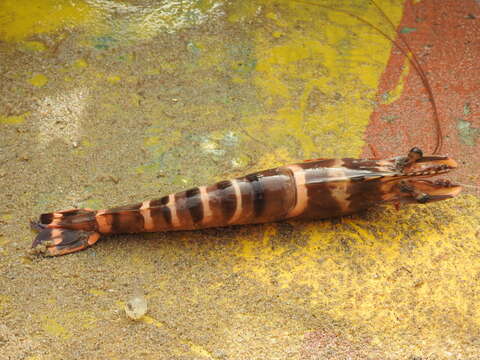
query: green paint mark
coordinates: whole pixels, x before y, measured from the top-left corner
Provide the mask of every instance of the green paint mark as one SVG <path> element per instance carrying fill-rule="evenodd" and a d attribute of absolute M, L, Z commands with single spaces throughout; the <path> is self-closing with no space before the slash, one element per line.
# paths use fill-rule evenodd
<path fill-rule="evenodd" d="M 228 50 L 229 54 L 233 59 L 237 59 L 237 61 L 233 62 L 232 65 L 233 70 L 239 73 L 243 74 L 247 74 L 251 72 L 256 68 L 257 64 L 257 60 L 251 46 L 232 45 Z"/>
<path fill-rule="evenodd" d="M 196 44 L 192 42 L 189 42 L 187 45 L 187 50 L 196 57 L 200 56 L 201 52 L 201 48 Z"/>
<path fill-rule="evenodd" d="M 383 103 L 387 103 L 391 97 L 390 93 L 388 92 L 384 92 L 386 93 L 381 94 L 381 102 Z"/>
<path fill-rule="evenodd" d="M 114 38 L 110 36 L 99 36 L 101 37 L 96 37 L 94 40 L 94 47 L 99 50 L 106 50 L 113 46 L 114 44 L 117 40 Z"/>
<path fill-rule="evenodd" d="M 381 119 L 386 122 L 388 123 L 392 123 L 398 119 L 399 119 L 399 116 L 393 115 L 383 115 Z"/>
<path fill-rule="evenodd" d="M 416 28 L 404 27 L 399 31 L 403 34 L 406 34 L 417 31 L 417 29 Z"/>
<path fill-rule="evenodd" d="M 97 209 L 99 209 L 103 208 L 105 204 L 100 199 L 92 198 L 93 199 L 88 199 L 80 203 L 81 207 Z"/>
<path fill-rule="evenodd" d="M 109 48 L 109 46 L 105 44 L 95 44 L 94 47 L 99 50 L 105 50 Z"/>
<path fill-rule="evenodd" d="M 257 60 L 255 59 L 247 59 L 246 61 L 240 62 L 237 63 L 233 65 L 233 69 L 238 72 L 241 73 L 246 74 L 251 72 L 255 69 L 257 62 Z"/>
<path fill-rule="evenodd" d="M 467 116 L 471 114 L 471 107 L 469 103 L 467 103 L 464 105 L 463 112 L 465 116 Z"/>
<path fill-rule="evenodd" d="M 472 128 L 471 123 L 460 118 L 457 122 L 457 128 L 461 141 L 465 144 L 469 146 L 475 146 L 476 139 L 480 136 L 480 129 L 478 128 Z"/>

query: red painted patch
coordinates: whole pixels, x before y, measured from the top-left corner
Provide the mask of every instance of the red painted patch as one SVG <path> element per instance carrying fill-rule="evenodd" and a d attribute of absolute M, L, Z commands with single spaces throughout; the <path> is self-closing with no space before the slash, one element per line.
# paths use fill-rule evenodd
<path fill-rule="evenodd" d="M 404 6 L 404 15 L 397 31 L 403 31 L 403 35 L 418 58 L 427 76 L 436 101 L 443 134 L 443 145 L 440 153 L 449 155 L 457 160 L 461 167 L 450 177 L 455 181 L 465 184 L 480 186 L 480 65 L 480 5 L 474 0 L 424 0 L 416 4 L 407 0 Z M 432 107 L 425 88 L 413 66 L 405 80 L 404 90 L 399 99 L 391 104 L 380 104 L 387 94 L 394 89 L 401 74 L 404 57 L 399 50 L 394 47 L 389 61 L 380 82 L 378 92 L 379 104 L 372 116 L 366 132 L 366 143 L 372 145 L 380 157 L 406 154 L 411 147 L 417 146 L 423 149 L 425 154 L 431 153 L 435 147 L 436 133 Z M 364 149 L 364 156 L 372 156 L 371 148 L 367 145 Z M 396 42 L 400 44 L 402 40 L 397 36 Z"/>

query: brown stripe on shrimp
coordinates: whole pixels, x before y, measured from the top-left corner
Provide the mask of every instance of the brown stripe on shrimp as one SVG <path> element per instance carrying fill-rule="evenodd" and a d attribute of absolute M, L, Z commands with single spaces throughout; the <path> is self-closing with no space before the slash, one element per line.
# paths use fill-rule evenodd
<path fill-rule="evenodd" d="M 327 183 L 323 182 L 315 183 L 308 183 L 308 175 L 306 184 L 308 199 L 308 204 L 303 214 L 299 216 L 310 218 L 338 216 L 342 213 L 342 207 L 333 195 L 331 191 L 331 186 Z"/>
<path fill-rule="evenodd" d="M 260 177 L 259 174 L 250 174 L 245 177 L 245 180 L 249 183 L 251 187 L 250 198 L 251 204 L 252 202 L 253 214 L 251 214 L 255 217 L 260 217 L 265 207 L 265 197 L 264 195 L 265 189 Z"/>
<path fill-rule="evenodd" d="M 55 213 L 44 213 L 46 214 L 41 214 L 39 219 L 39 223 L 45 225 L 51 224 L 52 223 L 54 219 Z"/>
<path fill-rule="evenodd" d="M 100 228 L 109 229 L 109 233 L 132 233 L 144 231 L 144 218 L 140 209 L 143 205 L 143 202 L 129 205 L 111 208 L 99 213 L 102 215 L 97 220 L 98 223 L 100 218 Z"/>
<path fill-rule="evenodd" d="M 209 210 L 211 214 L 209 219 L 206 217 L 203 224 L 210 226 L 223 226 L 237 223 L 242 213 L 242 200 L 240 187 L 237 180 L 224 180 L 212 185 L 205 187 L 205 193 L 208 194 L 208 205 L 204 204 L 204 208 Z M 204 211 L 205 215 L 208 212 Z"/>
<path fill-rule="evenodd" d="M 229 224 L 241 224 L 254 222 L 260 218 L 264 205 L 264 193 L 263 186 L 260 181 L 258 174 L 250 174 L 241 178 L 236 179 L 231 183 L 238 186 L 239 194 L 235 192 L 237 199 L 237 208 L 234 217 L 229 222 Z"/>
<path fill-rule="evenodd" d="M 77 209 L 70 209 L 72 210 L 68 210 L 57 212 L 42 214 L 40 216 L 40 223 L 43 225 L 57 226 L 61 226 L 62 219 L 64 216 L 64 214 L 70 214 L 73 216 L 77 215 L 78 213 Z"/>
<path fill-rule="evenodd" d="M 244 202 L 240 185 L 240 184 L 236 179 L 229 181 L 231 185 L 231 190 L 233 190 L 233 196 L 231 195 L 226 198 L 222 200 L 222 206 L 225 208 L 229 208 L 233 211 L 231 216 L 227 222 L 227 224 L 233 224 L 238 223 L 242 215 L 244 206 Z"/>
<path fill-rule="evenodd" d="M 178 223 L 177 225 L 172 225 L 176 228 L 189 229 L 193 228 L 193 223 L 191 214 L 187 204 L 188 200 L 187 191 L 183 191 L 174 194 L 174 202 L 172 207 L 175 209 L 175 212 Z"/>
<path fill-rule="evenodd" d="M 170 209 L 167 205 L 169 201 L 169 196 L 164 196 L 164 197 L 150 201 L 150 216 L 153 222 L 153 231 L 160 231 L 169 229 L 172 227 L 171 214 Z"/>
<path fill-rule="evenodd" d="M 199 187 L 198 187 L 187 190 L 185 193 L 186 199 L 185 206 L 189 212 L 193 225 L 197 225 L 203 222 L 204 216 L 204 206 L 201 195 L 201 191 Z"/>
<path fill-rule="evenodd" d="M 55 227 L 59 228 L 67 226 L 71 229 L 86 230 L 96 230 L 96 222 L 95 217 L 96 211 L 89 209 L 70 209 L 66 210 L 49 213 L 41 214 L 38 224 L 42 227 Z"/>
<path fill-rule="evenodd" d="M 208 195 L 208 207 L 211 212 L 212 221 L 205 219 L 205 223 L 215 226 L 224 225 L 228 224 L 229 220 L 234 216 L 237 205 L 237 195 L 231 180 L 225 180 L 206 187 L 205 191 Z"/>
<path fill-rule="evenodd" d="M 288 212 L 295 204 L 296 193 L 295 188 L 295 181 L 291 170 L 287 168 L 278 168 L 250 174 L 242 178 L 236 179 L 241 195 L 236 198 L 241 200 L 241 206 L 237 206 L 238 220 L 235 216 L 235 221 L 229 221 L 230 224 L 257 223 L 281 219 L 286 217 Z"/>
<path fill-rule="evenodd" d="M 358 181 L 350 182 L 347 190 L 348 192 L 349 202 L 348 209 L 345 209 L 346 212 L 353 212 L 362 210 L 381 202 L 383 197 L 383 193 L 382 188 L 384 183 L 381 181 L 381 177 L 375 179 L 371 179 L 367 181 Z"/>
<path fill-rule="evenodd" d="M 342 193 L 346 188 L 344 182 L 348 181 L 345 170 L 340 167 L 308 167 L 305 171 L 305 180 L 308 199 L 308 203 L 304 213 L 304 217 L 328 217 L 330 213 L 330 216 L 338 216 L 346 206 L 342 203 L 345 198 Z M 343 165 L 343 161 L 338 160 L 331 166 L 339 166 Z"/>
<path fill-rule="evenodd" d="M 209 201 L 209 195 L 205 186 L 201 187 L 198 187 L 174 194 L 174 206 L 179 225 L 177 225 L 183 229 L 190 229 L 207 226 L 212 220 L 212 213 Z M 213 224 L 214 227 L 217 224 Z"/>
<path fill-rule="evenodd" d="M 112 219 L 112 232 L 117 233 L 135 233 L 144 231 L 144 219 L 141 213 L 137 210 L 133 211 L 129 210 L 122 210 L 124 211 L 115 212 L 111 213 Z"/>
<path fill-rule="evenodd" d="M 297 194 L 296 193 L 295 179 L 291 170 L 285 167 L 281 167 L 267 172 L 261 172 L 260 180 L 263 188 L 263 195 L 264 205 L 261 214 L 258 219 L 258 222 L 272 221 L 285 218 L 290 210 L 295 207 Z"/>

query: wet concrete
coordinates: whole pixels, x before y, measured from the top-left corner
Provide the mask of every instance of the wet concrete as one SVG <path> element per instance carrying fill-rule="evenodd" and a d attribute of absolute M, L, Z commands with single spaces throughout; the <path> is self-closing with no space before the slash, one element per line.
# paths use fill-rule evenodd
<path fill-rule="evenodd" d="M 391 84 L 392 44 L 370 27 L 340 13 L 289 2 L 218 2 L 90 1 L 40 2 L 33 8 L 28 1 L 8 0 L 0 3 L 0 165 L 0 338 L 1 358 L 24 359 L 215 359 L 474 358 L 478 353 L 479 308 L 480 202 L 475 187 L 451 201 L 402 209 L 377 209 L 338 221 L 295 222 L 167 234 L 128 235 L 105 238 L 87 251 L 52 259 L 32 258 L 24 255 L 34 236 L 27 223 L 43 212 L 74 207 L 103 208 L 157 197 L 170 192 L 306 158 L 358 156 L 368 148 L 363 135 L 387 133 L 366 128 L 382 117 L 384 126 L 398 123 L 395 107 L 391 118 L 380 114 L 378 98 Z M 447 117 L 447 151 L 466 163 L 470 177 L 456 178 L 470 186 L 479 185 L 475 158 L 478 154 L 478 97 L 470 96 L 453 108 L 462 107 L 464 124 L 458 132 L 451 131 L 457 120 Z M 135 323 L 125 315 L 124 305 L 139 288 L 148 302 L 148 314 Z M 394 23 L 408 29 L 412 9 L 424 4 L 381 3 Z M 430 136 L 414 144 L 394 136 L 389 149 L 386 134 L 377 143 L 380 152 L 405 153 L 412 144 L 431 148 Z M 372 4 L 353 2 L 343 8 L 391 30 Z M 464 27 L 478 33 L 478 10 L 456 6 L 457 16 L 477 16 Z M 452 86 L 443 91 L 433 88 L 444 101 L 466 95 Z M 413 83 L 399 77 L 398 93 L 408 94 Z M 457 64 L 434 62 L 443 69 Z"/>

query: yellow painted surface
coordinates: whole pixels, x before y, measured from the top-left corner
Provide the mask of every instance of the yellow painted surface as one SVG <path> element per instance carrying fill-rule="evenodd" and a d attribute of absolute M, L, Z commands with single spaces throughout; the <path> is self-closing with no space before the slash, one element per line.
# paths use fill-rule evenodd
<path fill-rule="evenodd" d="M 86 68 L 88 66 L 88 62 L 84 59 L 77 59 L 74 64 L 77 68 Z"/>
<path fill-rule="evenodd" d="M 405 243 L 405 235 L 413 230 L 410 218 L 416 219 L 415 209 L 406 209 L 399 212 L 392 211 L 374 223 L 360 218 L 343 220 L 342 226 L 335 226 L 328 222 L 306 225 L 300 230 L 306 241 L 295 250 L 290 262 L 278 263 L 277 259 L 292 250 L 290 243 L 272 245 L 279 237 L 277 224 L 266 226 L 262 239 L 241 238 L 242 250 L 238 255 L 244 259 L 236 269 L 244 274 L 269 284 L 273 277 L 283 290 L 296 286 L 306 286 L 309 290 L 308 302 L 334 318 L 366 324 L 379 331 L 378 336 L 392 337 L 391 332 L 396 332 L 395 324 L 411 328 L 419 323 L 428 324 L 432 316 L 440 316 L 442 310 L 455 311 L 462 316 L 470 315 L 473 327 L 480 325 L 480 309 L 474 306 L 474 298 L 464 297 L 466 289 L 463 282 L 474 279 L 480 271 L 476 256 L 468 257 L 463 251 L 455 255 L 453 250 L 459 247 L 475 254 L 479 253 L 480 247 L 476 245 L 479 222 L 472 218 L 456 219 L 457 207 L 450 209 L 446 205 L 442 207 L 447 224 L 442 224 L 427 211 L 413 228 L 420 236 L 420 242 L 412 245 L 410 250 Z M 409 297 L 413 291 L 418 308 L 407 318 L 394 318 L 399 306 L 411 306 Z M 423 310 L 432 306 L 441 312 L 436 315 Z M 438 227 L 433 231 L 429 223 L 436 221 Z M 476 201 L 473 197 L 467 197 L 465 202 Z M 472 210 L 477 214 L 479 209 L 476 205 Z M 431 332 L 432 339 L 439 335 Z M 398 221 L 392 221 L 392 217 L 396 217 Z M 442 341 L 439 336 L 435 342 Z"/>
<path fill-rule="evenodd" d="M 359 21 L 342 13 L 330 12 L 327 20 L 320 18 L 313 21 L 313 11 L 311 6 L 290 2 L 288 6 L 295 11 L 277 15 L 267 12 L 266 17 L 272 21 L 272 25 L 288 34 L 278 45 L 272 45 L 272 39 L 279 36 L 269 31 L 258 31 L 255 35 L 255 52 L 257 60 L 256 72 L 254 80 L 264 103 L 265 112 L 256 116 L 245 118 L 246 127 L 250 133 L 269 133 L 268 141 L 274 146 L 285 143 L 292 143 L 285 139 L 294 133 L 295 145 L 299 147 L 304 158 L 315 156 L 328 157 L 359 156 L 363 145 L 362 134 L 368 123 L 370 114 L 373 109 L 373 100 L 378 82 L 383 70 L 382 67 L 368 66 L 366 72 L 366 64 L 379 63 L 387 63 L 392 43 L 373 31 L 358 31 L 353 44 L 351 34 L 346 30 L 359 26 Z M 368 19 L 377 16 L 376 10 L 373 5 L 349 9 L 353 14 Z M 389 3 L 381 4 L 395 23 L 401 17 L 401 6 Z M 299 22 L 305 22 L 309 25 L 300 32 L 294 26 Z M 343 138 L 349 138 L 348 142 L 338 141 Z M 372 43 L 378 44 L 373 52 Z M 273 6 L 266 1 L 265 7 Z"/>
<path fill-rule="evenodd" d="M 3 309 L 7 304 L 11 303 L 11 300 L 9 296 L 4 295 L 0 295 L 0 310 L 4 310 Z"/>
<path fill-rule="evenodd" d="M 48 79 L 45 75 L 41 74 L 36 74 L 29 79 L 28 80 L 29 83 L 37 87 L 41 87 L 45 85 L 48 81 Z"/>
<path fill-rule="evenodd" d="M 20 124 L 24 122 L 25 120 L 25 114 L 21 115 L 13 116 L 1 116 L 0 114 L 0 124 Z"/>
<path fill-rule="evenodd" d="M 398 80 L 394 87 L 386 94 L 385 93 L 381 100 L 382 104 L 391 104 L 398 100 L 402 94 L 404 89 L 405 81 L 407 76 L 411 70 L 411 66 L 409 61 L 405 57 L 404 62 L 402 67 L 402 71 Z"/>
<path fill-rule="evenodd" d="M 108 81 L 113 84 L 117 83 L 121 81 L 121 77 L 116 75 L 112 75 L 107 77 L 107 81 Z"/>
<path fill-rule="evenodd" d="M 201 346 L 192 342 L 188 340 L 181 340 L 181 343 L 185 345 L 189 348 L 190 352 L 197 356 L 206 357 L 204 358 L 212 359 L 212 357 L 210 353 Z M 162 328 L 166 325 L 159 321 L 147 315 L 145 315 L 138 321 L 141 321 L 149 325 L 152 325 L 158 328 Z"/>
<path fill-rule="evenodd" d="M 64 27 L 79 24 L 86 22 L 89 17 L 91 10 L 89 6 L 83 1 L 79 0 L 75 1 L 59 0 L 44 0 L 33 3 L 29 0 L 2 0 L 0 3 L 0 18 L 0 39 L 7 41 L 17 41 L 26 39 L 33 35 L 55 31 Z"/>
<path fill-rule="evenodd" d="M 100 208 L 158 198 L 170 192 L 308 158 L 359 156 L 380 78 L 392 45 L 369 28 L 342 14 L 284 1 L 192 2 L 181 8 L 148 2 L 39 2 L 37 9 L 10 0 L 0 3 L 0 9 L 13 16 L 1 18 L 3 46 L 23 45 L 42 34 L 66 40 L 61 44 L 30 45 L 39 51 L 7 58 L 5 64 L 18 82 L 1 94 L 6 103 L 20 107 L 19 116 L 0 116 L 0 124 L 16 124 L 2 127 L 2 138 L 11 150 L 1 170 L 0 217 L 1 223 L 0 296 L 0 337 L 7 339 L 6 352 L 16 358 L 65 359 L 73 352 L 84 358 L 207 359 L 344 359 L 475 358 L 479 349 L 480 199 L 466 194 L 450 201 L 400 209 L 379 209 L 339 220 L 279 223 L 203 231 L 104 237 L 90 250 L 60 258 L 19 260 L 34 237 L 27 224 L 41 213 L 74 206 Z M 134 288 L 145 290 L 149 312 L 136 323 L 126 318 L 122 305 Z M 349 11 L 372 21 L 383 21 L 368 1 L 345 3 Z M 403 11 L 400 2 L 381 2 L 386 13 L 398 24 Z M 404 65 L 403 74 L 387 101 L 401 95 L 408 67 Z M 64 24 L 78 30 L 73 38 L 63 37 Z M 32 54 L 41 57 L 41 66 L 28 60 Z M 32 87 L 24 80 L 41 75 Z M 55 14 L 44 23 L 40 21 L 49 11 Z M 18 65 L 31 62 L 31 70 Z M 59 49 L 55 57 L 47 50 Z"/>
<path fill-rule="evenodd" d="M 108 294 L 105 291 L 96 289 L 90 289 L 89 291 L 92 295 L 99 296 L 104 296 Z"/>
<path fill-rule="evenodd" d="M 147 323 L 145 324 L 153 325 L 159 328 L 165 326 L 162 323 L 147 315 L 145 315 L 139 320 L 141 321 Z"/>
<path fill-rule="evenodd" d="M 26 47 L 24 48 L 34 51 L 40 51 L 38 52 L 44 51 L 46 50 L 46 46 L 41 42 L 37 41 L 24 41 L 22 44 Z"/>
<path fill-rule="evenodd" d="M 42 326 L 44 331 L 51 335 L 64 339 L 67 339 L 71 337 L 71 334 L 60 323 L 54 319 L 49 318 L 45 318 L 44 320 L 43 318 L 43 324 Z"/>

